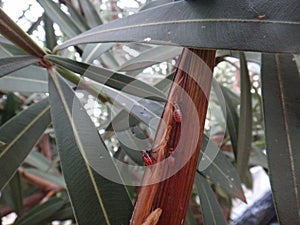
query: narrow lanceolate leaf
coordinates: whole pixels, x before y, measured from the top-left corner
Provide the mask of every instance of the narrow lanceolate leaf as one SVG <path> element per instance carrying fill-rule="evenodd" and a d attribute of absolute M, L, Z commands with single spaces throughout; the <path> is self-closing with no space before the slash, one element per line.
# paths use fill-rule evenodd
<path fill-rule="evenodd" d="M 4 188 L 2 193 L 5 200 L 10 206 L 13 211 L 17 213 L 17 215 L 21 215 L 23 212 L 23 191 L 21 179 L 19 172 L 17 172 L 10 181 L 5 188 Z"/>
<path fill-rule="evenodd" d="M 24 32 L 4 11 L 0 8 L 0 33 L 9 40 L 31 55 L 37 56 L 38 57 L 42 57 L 45 53 L 29 36 L 29 35 Z"/>
<path fill-rule="evenodd" d="M 0 43 L 3 44 L 12 45 L 12 42 L 11 42 L 7 39 L 1 36 L 0 39 Z"/>
<path fill-rule="evenodd" d="M 37 205 L 32 208 L 23 216 L 18 218 L 14 224 L 15 225 L 25 225 L 29 224 L 34 225 L 45 224 L 45 221 L 53 215 L 56 211 L 60 210 L 63 206 L 65 201 L 63 199 L 56 197 L 52 198 L 46 202 L 39 205 Z M 47 221 L 50 222 L 52 221 Z"/>
<path fill-rule="evenodd" d="M 18 70 L 22 68 L 30 65 L 39 61 L 39 58 L 38 58 L 31 56 L 16 56 L 12 57 L 6 58 L 1 58 L 0 61 L 0 77 L 4 76 L 10 73 Z"/>
<path fill-rule="evenodd" d="M 52 20 L 48 17 L 48 15 L 44 13 L 43 16 L 44 25 L 45 33 L 45 43 L 47 48 L 51 50 L 55 47 L 57 42 Z"/>
<path fill-rule="evenodd" d="M 81 6 L 88 24 L 90 27 L 94 27 L 102 24 L 102 22 L 96 10 L 94 5 L 88 0 L 83 0 L 79 1 L 79 3 Z"/>
<path fill-rule="evenodd" d="M 1 111 L 1 125 L 3 124 L 16 115 L 17 111 L 17 104 L 16 95 L 15 97 L 14 93 L 9 93 L 6 95 L 6 99 L 3 105 L 3 107 Z"/>
<path fill-rule="evenodd" d="M 298 0 L 282 1 L 278 1 L 267 4 L 262 4 L 260 0 L 255 0 L 250 3 L 246 0 L 233 0 L 225 4 L 223 0 L 217 0 L 213 1 L 178 1 L 142 11 L 134 15 L 99 26 L 67 41 L 56 48 L 59 49 L 82 43 L 99 42 L 142 42 L 154 44 L 175 45 L 197 48 L 248 50 L 270 52 L 300 52 L 300 45 L 298 40 L 300 39 L 300 3 Z M 188 32 L 189 38 L 185 38 Z"/>
<path fill-rule="evenodd" d="M 12 43 L 10 42 L 8 43 L 1 43 L 0 46 L 0 56 L 1 58 L 13 56 L 20 55 L 28 55 L 27 53 Z"/>
<path fill-rule="evenodd" d="M 168 59 L 173 58 L 177 56 L 182 52 L 182 48 L 178 47 L 164 46 L 158 46 L 145 51 L 140 54 L 140 55 L 129 60 L 120 67 L 119 70 L 125 71 L 141 69 L 151 66 L 154 64 L 160 63 L 167 60 Z"/>
<path fill-rule="evenodd" d="M 200 153 L 199 161 L 199 165 L 197 171 L 213 182 L 221 187 L 231 195 L 232 197 L 241 199 L 241 200 L 245 201 L 245 197 L 242 189 L 241 182 L 239 178 L 238 174 L 235 168 L 230 161 L 221 151 L 216 144 L 212 141 L 204 134 L 202 142 L 202 150 Z"/>
<path fill-rule="evenodd" d="M 83 51 L 82 58 L 83 61 L 87 63 L 92 63 L 94 59 L 95 59 L 100 56 L 108 50 L 113 46 L 114 46 L 114 43 L 106 43 L 102 44 L 87 44 Z"/>
<path fill-rule="evenodd" d="M 51 70 L 50 73 L 49 88 L 51 111 L 62 168 L 68 191 L 70 198 L 78 224 L 128 224 L 132 209 L 131 202 L 117 170 L 112 159 L 91 120 L 73 91 L 61 77 Z"/>
<path fill-rule="evenodd" d="M 27 32 L 26 30 L 27 34 L 32 35 L 35 30 L 37 30 L 38 27 L 41 23 L 43 19 L 43 16 L 41 16 L 37 18 L 31 25 L 27 30 Z"/>
<path fill-rule="evenodd" d="M 263 150 L 255 146 L 253 146 L 249 160 L 249 165 L 252 166 L 256 166 L 258 165 L 268 170 L 268 164 L 267 157 Z"/>
<path fill-rule="evenodd" d="M 66 1 L 64 1 L 65 6 L 68 8 L 68 12 L 70 13 L 70 16 L 76 25 L 82 32 L 90 29 L 90 28 L 86 22 L 83 17 L 77 10 L 73 5 L 72 2 Z"/>
<path fill-rule="evenodd" d="M 249 76 L 249 72 L 247 66 L 247 62 L 244 54 L 240 52 L 240 74 L 241 80 L 240 78 L 241 86 L 240 84 L 241 94 L 240 117 L 239 121 L 238 136 L 238 141 L 237 146 L 238 150 L 237 155 L 237 170 L 241 178 L 243 178 L 248 168 L 248 163 L 251 149 L 252 135 L 252 110 L 251 89 L 251 85 Z"/>
<path fill-rule="evenodd" d="M 74 220 L 74 217 L 72 207 L 70 203 L 66 199 L 64 206 L 57 211 L 53 214 L 52 215 L 49 219 L 51 219 L 47 221 L 59 220 L 62 221 L 71 219 Z"/>
<path fill-rule="evenodd" d="M 165 101 L 165 95 L 155 88 L 141 81 L 124 74 L 117 73 L 103 68 L 80 62 L 75 61 L 70 59 L 52 55 L 49 55 L 45 57 L 52 62 L 63 67 L 72 71 L 80 74 L 93 80 L 106 85 L 113 88 L 137 96 L 156 100 Z"/>
<path fill-rule="evenodd" d="M 34 66 L 29 66 L 14 72 L 6 76 L 1 78 L 0 83 L 0 90 L 4 91 L 8 91 L 29 92 L 27 93 L 36 92 L 44 92 L 42 93 L 48 92 L 48 84 L 47 73 L 45 69 L 40 67 Z"/>
<path fill-rule="evenodd" d="M 300 84 L 299 74 L 292 55 L 263 55 L 262 60 L 262 83 L 265 125 L 266 133 L 266 142 L 270 177 L 274 200 L 280 224 L 299 224 L 300 218 L 300 128 L 300 103 L 299 105 L 300 94 L 299 90 Z"/>
<path fill-rule="evenodd" d="M 239 118 L 235 108 L 229 94 L 227 89 L 223 86 L 219 84 L 216 80 L 213 80 L 213 85 L 215 93 L 218 98 L 220 103 L 225 102 L 225 106 L 221 107 L 223 113 L 226 120 L 226 123 L 232 146 L 235 157 L 236 160 L 237 158 L 237 153 L 238 133 L 238 124 Z"/>
<path fill-rule="evenodd" d="M 44 99 L 28 108 L 17 115 L 4 124 L 0 129 L 0 141 L 4 143 L 4 145 L 0 147 L 0 169 L 1 173 L 0 180 L 0 190 L 4 187 L 11 178 L 18 168 L 22 163 L 27 155 L 28 155 L 32 148 L 49 124 L 50 122 L 50 108 L 48 103 L 48 99 Z"/>
<path fill-rule="evenodd" d="M 20 174 L 17 172 L 3 190 L 3 196 L 5 200 L 9 205 L 13 211 L 17 213 L 17 215 L 21 215 L 23 211 L 23 191 L 21 181 Z M 1 113 L 1 124 L 3 124 L 13 117 L 16 113 L 17 109 L 17 103 L 15 95 L 13 93 L 9 93 L 8 95 Z M 5 145 L 4 141 L 3 144 Z"/>
<path fill-rule="evenodd" d="M 81 32 L 80 30 L 76 25 L 71 19 L 71 18 L 66 15 L 60 8 L 58 4 L 51 0 L 37 0 L 39 3 L 43 8 L 52 21 L 59 25 L 59 28 L 60 26 L 62 32 L 64 33 L 69 37 L 73 37 L 76 35 L 80 34 Z"/>
<path fill-rule="evenodd" d="M 205 225 L 225 225 L 227 224 L 223 215 L 219 204 L 216 198 L 215 194 L 208 183 L 207 182 L 205 178 L 200 175 L 200 174 L 196 173 L 195 182 L 197 190 L 200 200 L 200 205 L 202 213 L 203 221 Z"/>

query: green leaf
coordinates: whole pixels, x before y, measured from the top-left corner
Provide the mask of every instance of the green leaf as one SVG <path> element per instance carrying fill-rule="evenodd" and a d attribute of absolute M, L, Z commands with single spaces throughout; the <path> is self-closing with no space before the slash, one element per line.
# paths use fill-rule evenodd
<path fill-rule="evenodd" d="M 0 180 L 0 190 L 4 187 L 11 178 L 18 168 L 22 163 L 27 155 L 28 155 L 32 148 L 49 124 L 50 122 L 50 108 L 48 104 L 48 99 L 45 99 L 31 106 L 14 117 L 0 127 L 0 138 L 1 142 L 6 143 L 0 147 L 0 169 L 1 173 Z"/>
<path fill-rule="evenodd" d="M 265 153 L 263 153 L 263 150 L 258 148 L 254 146 L 253 146 L 251 154 L 250 153 L 249 164 L 251 166 L 255 166 L 259 165 L 266 169 L 268 169 L 268 166 L 267 157 Z"/>
<path fill-rule="evenodd" d="M 37 0 L 40 5 L 42 6 L 45 11 L 45 12 L 53 22 L 54 22 L 60 27 L 61 31 L 67 35 L 69 37 L 73 37 L 81 33 L 80 29 L 78 28 L 71 18 L 66 15 L 60 8 L 58 4 L 51 0 Z"/>
<path fill-rule="evenodd" d="M 299 73 L 292 55 L 269 55 L 265 54 L 262 58 L 262 89 L 265 123 L 266 141 L 270 178 L 273 193 L 273 196 L 280 224 L 298 224 L 300 220 L 300 178 L 300 150 L 300 103 L 299 105 L 300 94 L 299 90 L 300 84 Z"/>
<path fill-rule="evenodd" d="M 71 205 L 70 202 L 66 202 L 62 208 L 61 208 L 53 214 L 52 215 L 49 219 L 49 221 L 58 220 L 62 221 L 65 220 L 71 219 L 74 220 L 73 210 Z"/>
<path fill-rule="evenodd" d="M 132 205 L 125 188 L 122 184 L 122 181 L 111 157 L 90 118 L 73 91 L 61 77 L 55 74 L 55 71 L 50 70 L 49 90 L 50 96 L 51 111 L 62 168 L 68 191 L 74 210 L 76 221 L 80 224 L 128 224 L 132 210 Z"/>
<path fill-rule="evenodd" d="M 3 195 L 6 201 L 10 206 L 12 210 L 14 210 L 20 216 L 23 212 L 23 191 L 21 183 L 21 180 L 19 172 L 17 172 L 3 190 Z M 7 96 L 1 115 L 1 123 L 3 124 L 13 117 L 16 113 L 17 109 L 17 105 L 16 96 L 12 93 L 8 93 Z M 3 145 L 2 146 L 6 145 L 2 141 Z"/>
<path fill-rule="evenodd" d="M 98 88 L 100 92 L 104 94 L 110 98 L 115 102 L 113 103 L 122 107 L 128 112 L 136 118 L 138 119 L 147 125 L 151 128 L 155 130 L 157 127 L 159 120 L 160 120 L 159 109 L 158 103 L 156 103 L 150 100 L 146 99 L 140 99 L 134 96 L 130 96 L 124 93 L 107 87 L 103 85 L 97 84 L 98 85 L 93 85 Z M 146 104 L 154 106 L 156 108 L 145 108 Z M 151 102 L 151 104 L 148 103 Z"/>
<path fill-rule="evenodd" d="M 172 83 L 173 78 L 175 74 L 175 70 L 174 72 L 170 73 L 167 77 L 156 84 L 155 83 L 155 87 L 162 91 L 164 93 L 168 93 L 170 87 Z"/>
<path fill-rule="evenodd" d="M 232 0 L 226 4 L 221 0 L 212 1 L 178 1 L 153 8 L 135 14 L 97 27 L 90 30 L 67 41 L 56 48 L 57 50 L 65 48 L 72 45 L 95 42 L 142 42 L 151 44 L 172 45 L 195 48 L 226 49 L 250 51 L 300 53 L 300 16 L 298 12 L 300 8 L 300 2 L 296 0 L 272 2 L 272 7 L 268 4 L 262 4 L 260 0 L 251 1 L 251 5 L 247 0 Z"/>
<path fill-rule="evenodd" d="M 112 48 L 115 44 L 113 43 L 106 43 L 102 44 L 88 44 L 84 49 L 82 57 L 82 60 L 87 63 L 92 63 L 94 59 L 95 59 L 101 55 L 108 50 Z"/>
<path fill-rule="evenodd" d="M 238 133 L 238 141 L 237 146 L 238 150 L 237 155 L 237 170 L 241 179 L 245 176 L 244 175 L 248 169 L 248 163 L 251 149 L 252 135 L 252 107 L 251 86 L 248 68 L 247 67 L 247 62 L 244 54 L 240 52 L 240 72 L 241 80 L 240 78 L 241 86 L 241 98 L 240 113 Z"/>
<path fill-rule="evenodd" d="M 51 50 L 56 46 L 57 42 L 52 20 L 44 13 L 43 16 L 44 25 L 45 33 L 45 43 L 47 48 Z"/>
<path fill-rule="evenodd" d="M 10 73 L 18 70 L 24 67 L 26 67 L 30 65 L 39 61 L 41 59 L 31 56 L 12 56 L 14 57 L 2 58 L 1 57 L 0 64 L 0 77 L 2 77 Z"/>
<path fill-rule="evenodd" d="M 137 43 L 131 42 L 133 43 L 126 43 L 126 46 L 133 49 L 138 52 L 143 52 L 150 49 L 154 47 L 154 46 L 142 43 Z"/>
<path fill-rule="evenodd" d="M 16 115 L 17 109 L 17 104 L 16 95 L 15 97 L 14 93 L 8 93 L 6 97 L 8 98 L 5 101 L 2 112 L 1 113 L 1 125 L 8 121 L 11 118 Z"/>
<path fill-rule="evenodd" d="M 233 150 L 235 157 L 236 160 L 237 158 L 237 153 L 238 133 L 238 124 L 239 118 L 233 103 L 232 102 L 231 98 L 228 92 L 229 92 L 224 86 L 220 85 L 217 81 L 213 79 L 213 84 L 214 90 L 218 99 L 219 99 L 219 102 L 225 102 L 225 107 L 221 107 L 224 117 L 226 120 L 227 127 L 232 145 Z"/>
<path fill-rule="evenodd" d="M 222 213 L 222 211 L 216 198 L 215 194 L 212 190 L 210 186 L 207 182 L 205 178 L 200 175 L 200 174 L 196 173 L 195 182 L 198 193 L 200 200 L 200 205 L 202 213 L 203 221 L 205 225 L 220 225 L 224 224 L 225 225 L 227 224 L 224 217 Z"/>
<path fill-rule="evenodd" d="M 90 29 L 90 28 L 83 17 L 72 4 L 72 2 L 66 1 L 64 1 L 65 7 L 66 5 L 70 14 L 70 16 L 76 25 L 82 32 Z"/>
<path fill-rule="evenodd" d="M 33 56 L 42 57 L 45 53 L 29 36 L 29 35 L 22 30 L 8 15 L 6 15 L 4 11 L 0 7 L 0 33 L 9 40 L 15 44 L 26 52 Z"/>
<path fill-rule="evenodd" d="M 141 81 L 124 74 L 117 73 L 103 68 L 80 62 L 75 61 L 70 59 L 52 55 L 47 55 L 46 58 L 47 59 L 54 63 L 81 75 L 108 86 L 136 96 L 157 100 L 164 101 L 165 99 L 165 95 L 155 88 Z"/>
<path fill-rule="evenodd" d="M 108 97 L 113 104 L 119 108 L 123 109 L 118 112 L 114 112 L 117 110 L 110 110 L 113 112 L 110 116 L 112 119 L 111 123 L 107 126 L 107 130 L 123 131 L 129 128 L 128 125 L 128 120 L 130 120 L 130 124 L 135 125 L 134 118 L 142 122 L 146 125 L 151 129 L 156 130 L 163 108 L 163 106 L 158 102 L 146 99 L 141 99 L 110 88 L 104 85 L 98 83 L 92 85 L 95 90 Z"/>
<path fill-rule="evenodd" d="M 23 192 L 21 178 L 19 172 L 17 172 L 3 190 L 3 196 L 7 203 L 10 205 L 11 209 L 19 215 L 22 215 L 23 213 Z"/>
<path fill-rule="evenodd" d="M 28 55 L 28 54 L 18 47 L 13 44 L 14 43 L 9 42 L 7 43 L 1 43 L 0 46 L 0 54 L 1 58 L 10 57 L 10 56 L 23 55 Z"/>
<path fill-rule="evenodd" d="M 35 151 L 32 151 L 26 158 L 24 161 L 24 163 L 26 163 L 42 171 L 56 172 L 57 174 L 58 170 L 53 166 L 53 162 L 50 162 L 44 155 L 39 152 Z"/>
<path fill-rule="evenodd" d="M 209 138 L 204 134 L 202 142 L 202 149 L 200 153 L 199 161 L 199 165 L 197 171 L 202 174 L 209 179 L 214 183 L 218 185 L 228 192 L 232 197 L 235 197 L 245 201 L 245 197 L 242 189 L 241 182 L 239 178 L 238 174 L 235 168 L 227 157 L 225 156 L 214 142 L 209 140 Z"/>
<path fill-rule="evenodd" d="M 153 48 L 152 48 L 143 52 L 139 55 L 127 61 L 119 68 L 119 70 L 124 71 L 136 70 L 145 68 L 153 65 L 167 60 L 168 59 L 173 58 L 177 56 L 182 52 L 182 48 L 177 47 L 163 46 L 158 46 Z"/>
<path fill-rule="evenodd" d="M 4 91 L 8 91 L 29 92 L 27 93 L 36 92 L 48 92 L 48 86 L 47 73 L 45 69 L 40 67 L 34 66 L 30 66 L 26 67 L 1 78 L 0 83 L 0 90 Z"/>
<path fill-rule="evenodd" d="M 27 33 L 30 35 L 32 35 L 34 31 L 38 29 L 38 27 L 41 23 L 43 19 L 43 15 L 39 17 L 38 17 L 36 21 L 32 22 L 30 27 L 28 28 Z"/>
<path fill-rule="evenodd" d="M 95 26 L 103 24 L 93 4 L 88 0 L 82 0 L 78 2 L 81 6 L 84 13 L 84 14 L 89 26 L 91 27 L 95 27 Z"/>
<path fill-rule="evenodd" d="M 7 39 L 1 36 L 0 37 L 0 43 L 3 44 L 12 45 L 14 44 Z"/>
<path fill-rule="evenodd" d="M 163 105 L 151 100 L 144 99 L 136 100 L 133 98 L 122 98 L 125 104 L 124 108 L 125 108 L 127 112 L 121 111 L 117 115 L 113 114 L 113 118 L 110 125 L 113 126 L 113 131 L 122 131 L 128 129 L 128 125 L 131 126 L 135 125 L 136 123 L 135 119 L 131 117 L 134 116 L 138 121 L 142 121 L 148 126 L 155 131 L 158 125 L 159 120 L 160 120 L 163 109 Z M 121 104 L 123 102 L 117 98 L 121 98 L 117 96 L 113 98 L 113 99 Z"/>
<path fill-rule="evenodd" d="M 66 188 L 65 182 L 64 179 L 61 175 L 58 175 L 44 171 L 43 171 L 33 168 L 26 169 L 25 167 L 24 171 L 28 173 L 36 176 L 49 181 L 55 184 L 56 184 L 61 187 Z"/>
<path fill-rule="evenodd" d="M 149 142 L 146 138 L 144 134 L 140 131 L 140 129 L 136 127 L 135 132 L 136 133 L 134 133 L 129 130 L 122 131 L 117 133 L 118 140 L 120 144 L 121 149 L 134 161 L 139 165 L 144 165 L 143 160 L 141 155 L 141 151 L 150 147 L 150 143 Z M 137 136 L 136 132 L 138 132 L 139 130 L 142 135 L 144 136 L 142 137 L 137 138 Z"/>
<path fill-rule="evenodd" d="M 63 199 L 56 197 L 52 198 L 46 202 L 39 205 L 37 205 L 30 209 L 24 216 L 17 218 L 16 223 L 15 221 L 14 225 L 29 225 L 27 224 L 34 225 L 39 225 L 50 217 L 50 216 L 63 207 L 64 203 Z"/>
<path fill-rule="evenodd" d="M 107 131 L 113 131 L 115 132 L 127 130 L 128 128 L 137 124 L 141 121 L 137 119 L 124 109 L 119 110 L 114 107 L 111 107 L 110 114 L 110 121 L 106 128 Z"/>

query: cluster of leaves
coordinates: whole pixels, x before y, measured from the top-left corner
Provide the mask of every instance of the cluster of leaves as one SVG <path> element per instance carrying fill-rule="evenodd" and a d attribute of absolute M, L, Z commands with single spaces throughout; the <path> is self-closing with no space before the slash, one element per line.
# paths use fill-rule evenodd
<path fill-rule="evenodd" d="M 24 31 L 1 10 L 0 19 L 1 35 L 0 89 L 4 100 L 0 133 L 0 188 L 3 202 L 12 209 L 6 207 L 1 212 L 17 212 L 18 218 L 14 224 L 46 224 L 52 221 L 70 219 L 79 224 L 128 224 L 132 210 L 132 197 L 136 192 L 122 183 L 123 175 L 115 163 L 115 159 L 136 165 L 143 165 L 139 151 L 147 147 L 135 139 L 152 140 L 157 125 L 149 122 L 159 120 L 174 71 L 173 63 L 183 48 L 174 46 L 249 51 L 290 53 L 285 55 L 273 54 L 256 54 L 219 51 L 216 62 L 228 62 L 228 56 L 240 59 L 237 70 L 240 83 L 237 93 L 231 92 L 217 73 L 213 84 L 214 90 L 211 96 L 211 107 L 218 108 L 220 121 L 227 121 L 215 123 L 215 136 L 227 128 L 223 149 L 230 143 L 230 152 L 227 156 L 205 137 L 201 156 L 195 182 L 200 200 L 204 224 L 226 224 L 211 184 L 229 200 L 233 198 L 244 199 L 240 179 L 246 183 L 249 166 L 260 165 L 270 170 L 273 191 L 279 219 L 283 223 L 291 224 L 299 219 L 299 185 L 296 147 L 299 146 L 298 105 L 299 98 L 297 90 L 299 83 L 298 70 L 291 54 L 300 52 L 299 40 L 300 34 L 299 2 L 293 1 L 263 4 L 259 2 L 236 1 L 226 4 L 222 1 L 207 2 L 189 1 L 151 1 L 134 15 L 105 24 L 89 0 L 82 0 L 73 5 L 71 1 L 36 0 L 44 10 L 44 14 L 32 26 L 32 30 L 42 23 L 45 31 L 44 49 L 40 47 Z M 99 121 L 92 121 L 90 115 L 82 108 L 86 106 L 80 98 L 80 93 L 93 97 L 103 112 L 110 112 L 110 118 L 104 118 Z M 255 75 L 248 71 L 247 61 L 258 63 L 261 67 L 262 82 L 259 88 L 253 84 Z M 93 152 L 93 162 L 114 177 L 114 181 L 108 180 L 95 171 L 86 152 Z M 145 71 L 155 72 L 160 62 L 170 62 L 157 78 L 145 75 Z M 114 138 L 116 132 L 126 143 L 119 142 L 116 148 L 108 149 L 107 140 Z M 264 106 L 266 141 L 269 159 L 267 164 L 264 149 L 264 137 L 262 121 L 262 108 Z M 187 224 L 195 224 L 193 212 L 187 214 Z M 57 36 L 54 29 L 54 22 L 59 28 L 62 34 Z M 155 83 L 143 82 L 141 78 L 154 79 Z M 70 46 L 75 46 L 74 51 L 64 50 Z M 282 177 L 287 177 L 288 182 L 281 183 Z M 36 199 L 34 203 L 43 202 L 32 207 L 32 199 Z M 100 122 L 100 127 L 96 129 L 95 122 Z M 263 94 L 263 104 L 260 98 L 261 89 Z M 280 13 L 275 13 L 273 9 L 281 9 Z M 207 161 L 211 162 L 208 167 L 204 166 Z M 293 209 L 287 214 L 285 208 Z M 16 95 L 6 94 L 14 91 Z"/>

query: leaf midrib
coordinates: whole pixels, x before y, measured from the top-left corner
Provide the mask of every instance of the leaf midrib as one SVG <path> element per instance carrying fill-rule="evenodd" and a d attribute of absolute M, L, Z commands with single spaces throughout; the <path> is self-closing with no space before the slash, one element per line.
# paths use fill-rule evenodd
<path fill-rule="evenodd" d="M 25 81 L 29 81 L 35 83 L 47 84 L 47 82 L 42 80 L 38 80 L 29 78 L 21 77 L 9 76 L 7 76 L 1 79 L 9 79 L 16 80 Z"/>

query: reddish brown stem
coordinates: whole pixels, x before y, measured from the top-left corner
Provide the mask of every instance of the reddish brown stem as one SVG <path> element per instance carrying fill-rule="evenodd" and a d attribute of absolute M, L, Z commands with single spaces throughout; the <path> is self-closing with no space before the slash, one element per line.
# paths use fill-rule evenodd
<path fill-rule="evenodd" d="M 37 145 L 38 150 L 43 153 L 42 154 L 46 157 L 44 158 L 46 158 L 50 161 L 51 161 L 51 157 L 52 157 L 50 144 L 49 139 L 49 135 L 47 134 L 43 134 L 41 138 L 40 139 L 39 143 Z"/>
<path fill-rule="evenodd" d="M 50 181 L 37 176 L 29 173 L 25 171 L 21 168 L 19 168 L 19 171 L 22 176 L 22 178 L 28 182 L 29 183 L 40 188 L 41 189 L 47 191 L 54 191 L 55 193 L 63 190 L 64 188 Z"/>
<path fill-rule="evenodd" d="M 195 174 L 201 145 L 208 103 L 208 97 L 210 92 L 212 77 L 212 71 L 215 64 L 215 50 L 184 49 L 175 75 L 173 84 L 170 90 L 167 103 L 165 106 L 161 121 L 157 131 L 152 150 L 153 149 L 157 150 L 152 154 L 157 163 L 153 166 L 147 168 L 145 172 L 132 217 L 131 224 L 138 225 L 142 224 L 146 217 L 154 210 L 158 208 L 162 208 L 162 214 L 157 224 L 163 225 L 167 224 L 178 225 L 184 223 Z M 182 114 L 182 119 L 181 123 L 174 121 L 174 104 L 177 104 Z M 171 149 L 173 153 L 169 156 Z"/>

